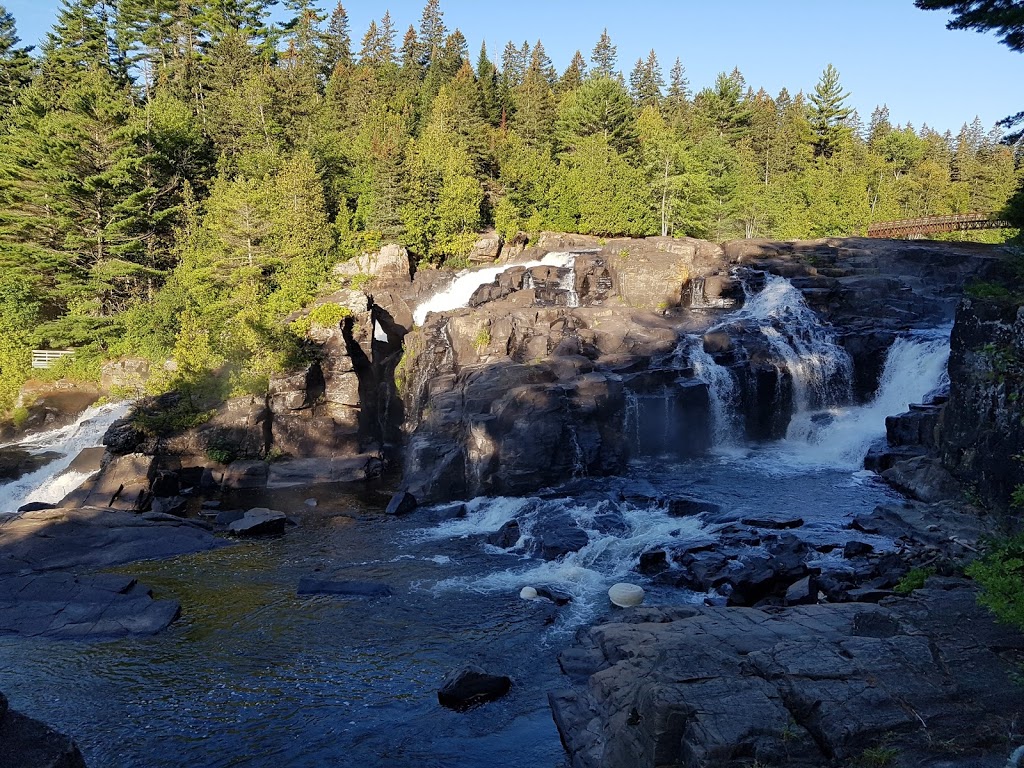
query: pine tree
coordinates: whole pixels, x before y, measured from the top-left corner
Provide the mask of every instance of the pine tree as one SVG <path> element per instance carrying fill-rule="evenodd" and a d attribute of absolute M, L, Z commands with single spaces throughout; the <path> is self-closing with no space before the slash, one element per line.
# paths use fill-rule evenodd
<path fill-rule="evenodd" d="M 574 90 L 582 84 L 586 74 L 586 63 L 580 51 L 577 50 L 565 71 L 560 79 L 556 90 L 560 95 Z"/>
<path fill-rule="evenodd" d="M 868 142 L 871 147 L 874 147 L 893 129 L 890 120 L 890 116 L 887 104 L 874 108 L 868 128 Z"/>
<path fill-rule="evenodd" d="M 680 59 L 677 57 L 670 72 L 670 79 L 664 105 L 665 112 L 675 124 L 680 123 L 687 110 L 689 101 L 689 83 L 685 76 L 685 70 Z"/>
<path fill-rule="evenodd" d="M 578 90 L 567 95 L 560 108 L 557 128 L 559 139 L 563 145 L 571 150 L 578 151 L 582 139 L 596 135 L 601 137 L 619 154 L 632 152 L 636 145 L 636 137 L 633 105 L 623 86 L 617 79 L 591 75 Z"/>
<path fill-rule="evenodd" d="M 658 106 L 662 97 L 662 90 L 665 84 L 655 51 L 652 49 L 646 61 L 639 58 L 630 77 L 631 95 L 637 107 L 641 109 L 647 106 Z"/>
<path fill-rule="evenodd" d="M 482 43 L 477 62 L 476 76 L 479 86 L 482 112 L 487 122 L 496 127 L 500 123 L 501 115 L 501 106 L 499 92 L 497 69 L 488 57 L 486 43 Z"/>
<path fill-rule="evenodd" d="M 613 45 L 605 27 L 599 40 L 592 51 L 591 60 L 592 65 L 591 76 L 610 78 L 616 74 L 617 60 L 617 47 Z"/>
<path fill-rule="evenodd" d="M 844 93 L 839 80 L 839 74 L 833 65 L 829 64 L 824 71 L 810 98 L 809 120 L 816 137 L 815 148 L 816 154 L 830 158 L 843 142 L 851 136 L 851 132 L 846 123 L 852 112 L 851 108 L 844 105 L 849 93 Z"/>
<path fill-rule="evenodd" d="M 549 146 L 553 137 L 553 131 L 555 123 L 555 100 L 548 77 L 549 62 L 540 43 L 534 48 L 522 84 L 515 89 L 513 96 L 515 108 L 512 126 L 530 147 L 536 148 Z"/>

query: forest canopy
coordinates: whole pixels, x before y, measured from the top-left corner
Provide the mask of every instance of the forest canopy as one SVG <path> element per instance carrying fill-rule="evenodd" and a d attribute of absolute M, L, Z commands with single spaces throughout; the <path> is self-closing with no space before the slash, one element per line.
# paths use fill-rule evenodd
<path fill-rule="evenodd" d="M 609 31 L 559 73 L 539 39 L 471 53 L 466 37 L 446 19 L 437 0 L 428 0 L 419 20 L 402 32 L 388 12 L 355 37 L 342 3 L 327 14 L 308 0 L 282 0 L 288 20 L 272 25 L 268 0 L 121 0 L 117 3 L 64 0 L 54 26 L 37 51 L 20 45 L 14 17 L 0 5 L 0 410 L 10 409 L 34 347 L 78 350 L 54 375 L 94 376 L 100 361 L 128 354 L 175 361 L 175 385 L 219 370 L 229 391 L 259 391 L 294 350 L 284 319 L 326 289 L 334 264 L 389 241 L 403 243 L 422 264 L 460 265 L 481 230 L 492 226 L 504 237 L 553 229 L 599 235 L 805 238 L 861 234 L 872 221 L 1002 209 L 1021 180 L 1021 150 L 975 119 L 955 133 L 892 123 L 884 104 L 865 119 L 849 106 L 839 71 L 828 64 L 812 93 L 756 90 L 738 70 L 721 73 L 710 86 L 691 87 L 682 60 L 662 61 L 656 52 L 623 67 Z"/>

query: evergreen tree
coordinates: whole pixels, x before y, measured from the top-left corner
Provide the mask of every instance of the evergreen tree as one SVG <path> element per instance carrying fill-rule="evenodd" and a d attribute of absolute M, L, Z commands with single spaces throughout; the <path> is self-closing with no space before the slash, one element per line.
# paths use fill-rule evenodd
<path fill-rule="evenodd" d="M 479 87 L 482 113 L 489 124 L 497 126 L 501 119 L 501 102 L 499 93 L 498 74 L 496 67 L 489 59 L 486 48 L 486 43 L 482 43 L 477 62 L 476 76 Z"/>
<path fill-rule="evenodd" d="M 592 65 L 591 76 L 598 78 L 611 78 L 616 74 L 617 62 L 617 47 L 613 45 L 605 27 L 599 40 L 592 51 L 591 60 Z"/>
<path fill-rule="evenodd" d="M 599 135 L 619 154 L 628 154 L 636 147 L 636 132 L 632 103 L 624 88 L 617 79 L 592 75 L 579 89 L 567 95 L 560 108 L 557 129 L 560 142 L 570 150 L 579 151 L 583 138 Z"/>
<path fill-rule="evenodd" d="M 681 121 L 687 110 L 689 99 L 689 83 L 685 76 L 685 70 L 680 59 L 676 58 L 670 73 L 669 83 L 664 105 L 666 113 L 677 124 Z"/>
<path fill-rule="evenodd" d="M 430 67 L 439 56 L 444 45 L 448 32 L 443 20 L 443 13 L 440 8 L 439 0 L 427 0 L 421 16 L 418 39 L 421 47 L 420 64 L 425 69 Z"/>
<path fill-rule="evenodd" d="M 30 54 L 32 47 L 18 47 L 19 39 L 17 35 L 14 17 L 0 4 L 0 123 L 2 123 L 14 105 L 21 90 L 28 85 L 31 79 L 34 67 Z"/>
<path fill-rule="evenodd" d="M 556 90 L 560 95 L 574 90 L 582 84 L 586 74 L 586 63 L 580 51 L 577 50 L 565 71 L 560 79 Z"/>
<path fill-rule="evenodd" d="M 641 109 L 647 106 L 658 106 L 662 97 L 662 90 L 665 84 L 655 51 L 651 50 L 647 60 L 638 59 L 630 77 L 631 95 L 637 107 Z"/>
<path fill-rule="evenodd" d="M 851 132 L 846 123 L 852 112 L 851 108 L 844 105 L 849 93 L 844 93 L 839 80 L 839 74 L 833 65 L 829 64 L 824 71 L 810 98 L 809 118 L 816 137 L 815 148 L 816 154 L 831 157 L 843 142 L 851 136 Z"/>
<path fill-rule="evenodd" d="M 534 48 L 522 84 L 516 88 L 513 94 L 513 101 L 515 108 L 512 126 L 530 147 L 537 148 L 549 146 L 553 138 L 556 104 L 549 80 L 548 68 L 550 64 L 540 43 Z"/>
<path fill-rule="evenodd" d="M 352 63 L 352 44 L 348 14 L 342 3 L 338 2 L 331 15 L 325 37 L 325 48 L 324 57 L 328 76 L 339 66 L 349 67 Z"/>

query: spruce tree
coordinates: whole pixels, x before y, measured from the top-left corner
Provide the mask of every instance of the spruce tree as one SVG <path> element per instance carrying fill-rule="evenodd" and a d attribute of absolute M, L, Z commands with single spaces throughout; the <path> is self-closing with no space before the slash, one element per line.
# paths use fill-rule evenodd
<path fill-rule="evenodd" d="M 622 154 L 631 152 L 636 147 L 636 134 L 633 105 L 625 89 L 616 78 L 591 75 L 576 92 L 568 94 L 560 108 L 557 130 L 560 142 L 570 150 L 578 150 L 584 138 L 600 135 L 616 152 Z"/>
<path fill-rule="evenodd" d="M 613 45 L 605 27 L 592 52 L 591 59 L 592 66 L 591 76 L 599 78 L 601 77 L 610 78 L 616 74 L 617 62 L 617 47 Z"/>
<path fill-rule="evenodd" d="M 342 3 L 338 2 L 331 14 L 325 36 L 325 49 L 324 56 L 328 77 L 339 66 L 349 67 L 352 63 L 352 44 L 349 19 L 348 14 Z"/>
<path fill-rule="evenodd" d="M 558 82 L 557 92 L 563 94 L 574 90 L 579 87 L 582 83 L 586 74 L 586 63 L 580 51 L 577 50 L 565 71 Z"/>

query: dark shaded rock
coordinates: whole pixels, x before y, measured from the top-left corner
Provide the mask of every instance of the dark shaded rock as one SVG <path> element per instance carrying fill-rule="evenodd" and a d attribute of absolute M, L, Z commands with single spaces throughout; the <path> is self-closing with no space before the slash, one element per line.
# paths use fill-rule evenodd
<path fill-rule="evenodd" d="M 938 765 L 935 744 L 957 744 L 957 765 L 984 765 L 994 752 L 1004 760 L 1009 747 L 993 745 L 992 726 L 1007 727 L 1024 711 L 1018 691 L 1009 683 L 1010 657 L 1024 649 L 1024 636 L 998 625 L 974 601 L 974 593 L 961 581 L 916 592 L 914 596 L 878 606 L 861 604 L 811 605 L 770 611 L 692 606 L 685 609 L 641 608 L 578 633 L 576 644 L 560 658 L 570 688 L 549 695 L 553 715 L 572 765 L 581 768 L 687 765 L 730 766 L 749 761 L 807 768 L 857 762 L 868 748 L 885 741 L 906 765 Z"/>
<path fill-rule="evenodd" d="M 85 762 L 79 750 L 70 737 L 63 735 L 46 725 L 11 709 L 5 697 L 0 692 L 0 768 L 85 768 Z"/>
<path fill-rule="evenodd" d="M 219 526 L 227 526 L 244 518 L 246 511 L 241 509 L 234 509 L 232 510 L 210 510 L 215 518 L 215 523 Z"/>
<path fill-rule="evenodd" d="M 588 533 L 579 528 L 571 516 L 563 514 L 556 514 L 545 518 L 537 522 L 531 531 L 533 542 L 532 549 L 545 560 L 554 560 L 581 549 L 589 543 Z"/>
<path fill-rule="evenodd" d="M 149 511 L 160 514 L 166 514 L 184 517 L 187 511 L 188 499 L 180 496 L 175 496 L 170 498 L 157 498 L 152 500 Z"/>
<path fill-rule="evenodd" d="M 798 528 L 804 525 L 803 518 L 795 517 L 788 518 L 784 517 L 749 517 L 740 519 L 742 524 L 758 528 L 777 530 L 782 530 Z"/>
<path fill-rule="evenodd" d="M 926 456 L 920 456 L 896 463 L 889 469 L 882 473 L 881 477 L 898 490 L 915 499 L 926 502 L 937 502 L 949 499 L 955 499 L 961 496 L 960 485 L 942 465 L 938 459 Z"/>
<path fill-rule="evenodd" d="M 392 591 L 388 585 L 379 583 L 353 580 L 331 580 L 310 576 L 301 578 L 298 584 L 297 591 L 298 595 L 323 594 L 345 596 L 379 598 L 392 596 Z"/>
<path fill-rule="evenodd" d="M 817 602 L 818 589 L 815 577 L 809 574 L 803 578 L 793 583 L 786 591 L 784 600 L 785 605 L 789 606 L 813 604 Z"/>
<path fill-rule="evenodd" d="M 412 494 L 406 491 L 399 491 L 393 495 L 386 509 L 386 514 L 397 515 L 404 515 L 414 510 L 417 505 L 417 500 Z"/>
<path fill-rule="evenodd" d="M 696 499 L 682 497 L 680 498 L 673 498 L 668 500 L 666 510 L 669 515 L 675 517 L 683 517 L 707 513 L 713 513 L 717 512 L 721 509 L 719 505 L 709 502 Z"/>
<path fill-rule="evenodd" d="M 549 600 L 559 606 L 563 606 L 572 602 L 572 595 L 562 590 L 552 587 L 541 585 L 535 588 L 539 597 Z"/>
<path fill-rule="evenodd" d="M 102 441 L 103 446 L 111 453 L 115 455 L 124 455 L 137 452 L 147 439 L 146 434 L 135 425 L 134 414 L 113 422 L 104 435 Z"/>
<path fill-rule="evenodd" d="M 30 502 L 18 508 L 17 512 L 28 512 L 52 509 L 56 507 L 55 504 L 47 502 Z"/>
<path fill-rule="evenodd" d="M 873 546 L 867 543 L 853 540 L 846 543 L 843 550 L 843 556 L 847 559 L 851 559 L 871 553 L 873 550 Z"/>
<path fill-rule="evenodd" d="M 668 567 L 667 555 L 664 550 L 654 550 L 645 552 L 640 555 L 639 562 L 637 568 L 641 573 L 650 574 L 657 573 L 664 570 Z"/>
<path fill-rule="evenodd" d="M 41 453 L 31 453 L 26 450 L 12 446 L 0 447 L 0 480 L 15 480 L 39 469 L 64 455 L 57 452 L 49 451 Z"/>
<path fill-rule="evenodd" d="M 510 520 L 501 526 L 499 530 L 487 537 L 488 542 L 493 545 L 502 549 L 511 549 L 516 545 L 521 536 L 521 530 L 519 524 L 516 520 Z"/>
<path fill-rule="evenodd" d="M 154 497 L 169 497 L 178 496 L 181 492 L 180 476 L 177 472 L 166 470 L 159 470 L 154 475 L 151 482 L 150 490 Z"/>
<path fill-rule="evenodd" d="M 443 706 L 460 711 L 500 698 L 510 691 L 513 682 L 506 676 L 489 674 L 479 667 L 470 665 L 450 673 L 446 676 L 438 693 L 439 703 Z"/>
<path fill-rule="evenodd" d="M 254 508 L 245 512 L 241 518 L 232 522 L 227 525 L 227 532 L 231 535 L 243 537 L 283 534 L 287 523 L 287 518 L 284 513 L 266 508 Z"/>

